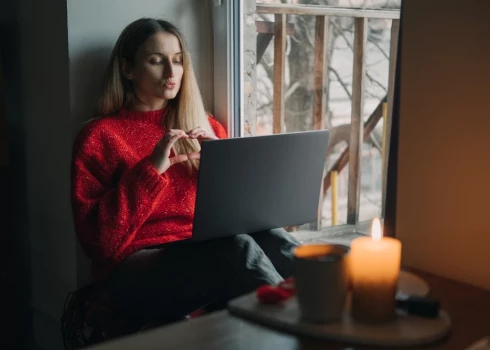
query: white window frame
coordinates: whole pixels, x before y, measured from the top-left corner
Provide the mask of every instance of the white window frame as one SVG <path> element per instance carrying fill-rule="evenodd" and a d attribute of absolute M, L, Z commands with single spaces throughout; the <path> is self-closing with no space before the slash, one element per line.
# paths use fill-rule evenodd
<path fill-rule="evenodd" d="M 243 4 L 242 0 L 211 0 L 212 11 L 214 58 L 214 109 L 215 117 L 226 126 L 229 137 L 240 137 L 244 135 L 242 94 L 243 90 L 243 60 L 241 56 L 243 46 L 242 39 L 242 15 Z"/>

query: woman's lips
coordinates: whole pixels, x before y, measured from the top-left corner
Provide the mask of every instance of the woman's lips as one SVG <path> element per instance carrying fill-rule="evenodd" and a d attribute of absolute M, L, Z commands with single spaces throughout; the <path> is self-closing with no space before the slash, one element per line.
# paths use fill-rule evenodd
<path fill-rule="evenodd" d="M 176 84 L 174 83 L 172 83 L 168 82 L 170 83 L 166 83 L 163 85 L 167 88 L 172 89 L 174 88 Z"/>

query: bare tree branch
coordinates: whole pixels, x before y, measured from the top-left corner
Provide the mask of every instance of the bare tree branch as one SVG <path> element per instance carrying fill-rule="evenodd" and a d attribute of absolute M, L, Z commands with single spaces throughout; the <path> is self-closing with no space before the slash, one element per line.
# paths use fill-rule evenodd
<path fill-rule="evenodd" d="M 301 21 L 302 25 L 303 33 L 304 31 L 307 40 L 309 44 L 313 49 L 314 47 L 314 41 L 315 41 L 312 35 L 308 26 L 308 23 L 305 18 L 302 17 L 304 16 L 298 16 L 299 21 Z"/>
<path fill-rule="evenodd" d="M 378 80 L 374 79 L 371 75 L 366 72 L 366 76 L 369 80 L 369 81 L 375 85 L 376 85 L 383 89 L 383 90 L 386 95 L 387 91 L 387 90 L 384 85 L 379 82 Z"/>
<path fill-rule="evenodd" d="M 266 89 L 266 91 L 260 90 L 257 92 L 262 95 L 269 100 L 273 98 L 272 94 L 269 93 L 269 89 Z"/>
<path fill-rule="evenodd" d="M 366 67 L 371 67 L 376 65 L 386 60 L 383 59 L 381 59 L 370 63 L 366 63 Z"/>
<path fill-rule="evenodd" d="M 306 113 L 305 112 L 304 110 L 300 111 L 294 111 L 290 109 L 286 108 L 285 107 L 285 112 L 289 113 L 289 115 L 294 116 L 302 116 Z M 311 108 L 310 108 L 306 111 L 310 111 L 313 109 Z"/>
<path fill-rule="evenodd" d="M 301 86 L 301 82 L 297 81 L 293 83 L 284 94 L 284 99 L 286 102 L 288 98 L 293 94 L 295 90 Z M 273 102 L 272 95 L 270 99 L 272 101 L 268 103 L 257 107 L 257 109 L 261 109 L 260 110 L 264 109 L 273 105 Z"/>
<path fill-rule="evenodd" d="M 380 209 L 381 207 L 380 203 L 378 202 L 380 201 L 377 201 L 371 198 L 368 194 L 364 193 L 363 192 L 362 190 L 361 192 L 361 196 L 365 198 L 366 200 Z"/>
<path fill-rule="evenodd" d="M 345 30 L 343 31 L 338 27 L 336 23 L 332 22 L 332 23 L 338 34 L 338 35 L 342 37 L 349 48 L 353 51 L 353 49 L 352 45 L 348 39 L 345 35 Z M 380 87 L 385 91 L 383 92 L 388 92 L 384 85 L 377 80 L 370 74 L 366 70 L 366 76 L 370 81 L 371 82 Z M 341 80 L 342 80 L 338 73 L 336 73 L 337 78 L 341 83 L 345 91 L 345 84 L 342 84 Z M 334 68 L 329 67 L 330 71 Z M 349 97 L 351 97 L 349 93 Z"/>
<path fill-rule="evenodd" d="M 295 90 L 301 86 L 301 83 L 299 81 L 295 81 L 288 89 L 284 94 L 284 99 L 286 100 L 293 94 Z"/>
<path fill-rule="evenodd" d="M 389 59 L 389 56 L 377 42 L 373 40 L 369 40 L 369 42 L 376 46 L 386 59 Z"/>
<path fill-rule="evenodd" d="M 341 78 L 337 70 L 330 66 L 329 66 L 328 70 L 334 74 L 336 76 L 337 80 L 341 85 L 349 98 L 350 99 L 352 99 L 352 96 L 347 86 Z"/>
<path fill-rule="evenodd" d="M 294 41 L 298 43 L 300 43 L 305 39 L 297 36 L 304 31 L 301 30 L 294 30 L 294 34 L 292 36 Z M 300 23 L 297 22 L 301 22 L 303 24 L 305 23 L 305 19 L 301 16 L 296 16 L 297 21 L 296 25 L 299 27 L 301 27 Z M 299 29 L 304 29 L 302 28 L 301 28 Z"/>

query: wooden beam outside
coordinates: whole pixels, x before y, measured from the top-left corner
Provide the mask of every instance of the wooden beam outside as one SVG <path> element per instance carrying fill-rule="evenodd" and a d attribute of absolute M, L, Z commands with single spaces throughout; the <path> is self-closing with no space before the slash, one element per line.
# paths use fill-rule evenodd
<path fill-rule="evenodd" d="M 272 34 L 274 34 L 275 28 L 275 24 L 274 22 L 264 21 L 256 21 L 256 29 L 257 33 Z M 287 23 L 286 26 L 286 34 L 289 35 L 293 35 L 294 33 L 294 25 L 291 23 Z"/>
<path fill-rule="evenodd" d="M 259 63 L 269 44 L 272 40 L 274 36 L 274 34 L 264 33 L 258 33 L 256 43 L 257 46 L 256 63 Z"/>
<path fill-rule="evenodd" d="M 284 90 L 285 68 L 286 29 L 286 14 L 277 14 L 275 17 L 274 58 L 274 72 L 273 95 L 273 133 L 275 134 L 283 132 L 284 122 Z"/>
<path fill-rule="evenodd" d="M 314 70 L 313 103 L 313 130 L 320 130 L 324 128 L 324 120 L 326 101 L 326 85 L 327 61 L 326 57 L 328 34 L 328 18 L 324 16 L 316 16 L 314 52 Z M 319 199 L 317 221 L 311 224 L 311 230 L 320 230 L 322 225 L 323 193 L 323 189 L 321 189 Z"/>
<path fill-rule="evenodd" d="M 316 16 L 315 35 L 314 60 L 314 76 L 313 99 L 313 130 L 320 130 L 324 128 L 324 120 L 326 101 L 326 92 L 327 62 L 326 54 L 327 50 L 328 32 L 328 19 L 324 16 Z"/>
<path fill-rule="evenodd" d="M 259 63 L 262 57 L 273 38 L 274 34 L 274 22 L 260 21 L 256 21 L 256 30 L 258 34 L 257 37 L 257 48 L 256 63 Z M 286 35 L 294 35 L 294 25 L 291 23 L 286 23 Z"/>
<path fill-rule="evenodd" d="M 338 7 L 319 5 L 309 5 L 287 4 L 257 4 L 256 9 L 256 14 L 276 14 L 299 15 L 326 16 L 338 16 L 360 18 L 398 19 L 400 18 L 400 10 L 396 9 L 377 9 L 355 8 Z"/>
<path fill-rule="evenodd" d="M 357 223 L 359 215 L 360 193 L 361 160 L 363 140 L 364 85 L 365 73 L 365 52 L 367 37 L 367 20 L 363 18 L 355 18 L 354 46 L 353 75 L 352 95 L 351 128 L 349 147 L 349 167 L 348 190 L 347 217 L 347 223 L 355 225 Z"/>

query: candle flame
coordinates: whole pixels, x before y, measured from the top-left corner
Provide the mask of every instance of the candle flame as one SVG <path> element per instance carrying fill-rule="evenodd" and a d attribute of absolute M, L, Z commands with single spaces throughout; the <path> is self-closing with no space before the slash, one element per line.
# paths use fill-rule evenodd
<path fill-rule="evenodd" d="M 372 224 L 372 228 L 371 232 L 372 240 L 377 241 L 381 240 L 382 236 L 381 225 L 379 218 L 375 217 L 377 218 L 374 218 Z"/>

